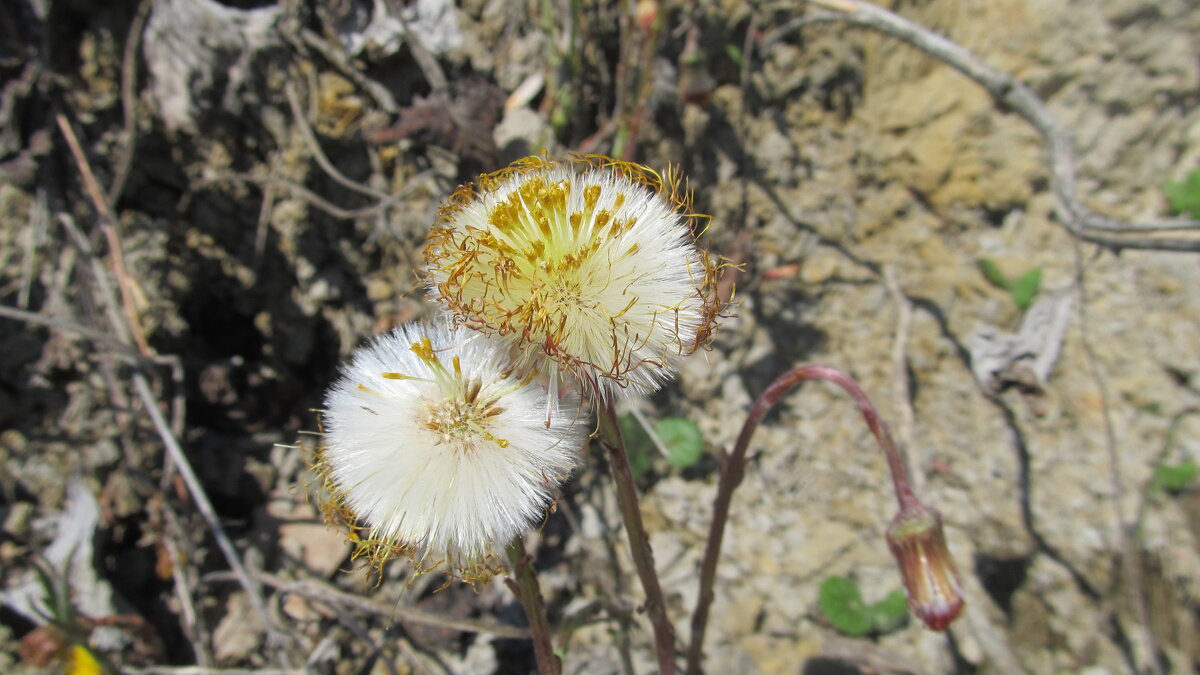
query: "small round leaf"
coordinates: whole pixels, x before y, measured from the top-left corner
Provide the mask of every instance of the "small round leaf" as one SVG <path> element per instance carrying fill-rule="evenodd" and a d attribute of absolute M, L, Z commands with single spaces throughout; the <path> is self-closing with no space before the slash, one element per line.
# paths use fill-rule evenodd
<path fill-rule="evenodd" d="M 902 590 L 895 590 L 882 600 L 870 606 L 874 631 L 880 633 L 887 633 L 901 627 L 908 615 L 908 608 L 906 596 Z"/>
<path fill-rule="evenodd" d="M 655 428 L 656 433 L 668 451 L 668 461 L 671 466 L 680 469 L 686 468 L 695 464 L 704 453 L 704 441 L 702 433 L 697 425 L 687 419 L 668 417 L 659 421 Z"/>
<path fill-rule="evenodd" d="M 863 602 L 859 588 L 854 581 L 845 577 L 836 576 L 826 579 L 819 590 L 819 605 L 822 612 L 834 627 L 843 634 L 854 637 L 860 637 L 868 634 L 873 628 L 872 614 Z"/>
<path fill-rule="evenodd" d="M 635 478 L 641 478 L 651 469 L 653 441 L 648 434 L 632 413 L 627 413 L 619 419 L 619 424 L 625 444 L 631 471 Z"/>

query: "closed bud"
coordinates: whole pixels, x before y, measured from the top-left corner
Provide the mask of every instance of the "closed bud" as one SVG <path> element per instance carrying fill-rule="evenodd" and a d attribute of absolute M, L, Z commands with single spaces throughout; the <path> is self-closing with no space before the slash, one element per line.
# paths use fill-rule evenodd
<path fill-rule="evenodd" d="M 943 631 L 960 615 L 964 605 L 961 586 L 956 569 L 945 539 L 941 516 L 937 511 L 916 501 L 915 505 L 905 506 L 893 520 L 887 531 L 888 544 L 899 565 L 910 610 L 932 630 Z"/>

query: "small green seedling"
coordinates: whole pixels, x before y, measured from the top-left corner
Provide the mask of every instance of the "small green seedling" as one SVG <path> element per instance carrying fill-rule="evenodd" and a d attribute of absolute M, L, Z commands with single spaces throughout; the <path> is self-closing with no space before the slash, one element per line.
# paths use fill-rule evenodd
<path fill-rule="evenodd" d="M 1029 308 L 1039 291 L 1042 277 L 1042 270 L 1039 266 L 1018 277 L 1010 279 L 1000 271 L 999 267 L 992 259 L 981 258 L 977 261 L 981 271 L 990 283 L 1002 289 L 1008 291 L 1014 302 L 1020 309 L 1024 310 Z"/>
<path fill-rule="evenodd" d="M 742 64 L 743 54 L 741 49 L 737 46 L 733 44 L 726 44 L 725 49 L 726 55 L 740 67 Z"/>
<path fill-rule="evenodd" d="M 1190 460 L 1186 460 L 1176 465 L 1158 464 L 1155 468 L 1155 472 L 1151 488 L 1156 491 L 1161 490 L 1171 493 L 1179 493 L 1186 489 L 1191 483 L 1197 474 L 1198 468 L 1196 463 Z"/>
<path fill-rule="evenodd" d="M 1190 172 L 1183 181 L 1177 182 L 1171 181 L 1166 183 L 1164 187 L 1164 193 L 1172 210 L 1184 214 L 1193 219 L 1200 219 L 1200 168 Z"/>
<path fill-rule="evenodd" d="M 677 469 L 684 469 L 692 466 L 700 459 L 704 451 L 704 439 L 701 431 L 696 424 L 687 419 L 672 417 L 667 417 L 659 421 L 655 426 L 656 434 L 668 451 L 667 460 L 670 465 Z"/>
<path fill-rule="evenodd" d="M 903 624 L 908 615 L 907 601 L 901 589 L 894 591 L 881 601 L 870 604 L 865 603 L 856 582 L 848 577 L 832 576 L 825 580 L 819 591 L 819 605 L 822 612 L 829 621 L 839 632 L 852 637 L 861 637 L 871 634 L 884 634 L 895 630 Z"/>
<path fill-rule="evenodd" d="M 654 424 L 654 433 L 670 466 L 677 469 L 685 469 L 692 466 L 704 455 L 704 441 L 702 433 L 696 424 L 686 419 L 675 417 L 666 417 Z M 621 430 L 625 440 L 631 468 L 635 478 L 640 478 L 651 468 L 652 457 L 656 444 L 655 440 L 633 413 L 627 413 L 620 418 Z"/>

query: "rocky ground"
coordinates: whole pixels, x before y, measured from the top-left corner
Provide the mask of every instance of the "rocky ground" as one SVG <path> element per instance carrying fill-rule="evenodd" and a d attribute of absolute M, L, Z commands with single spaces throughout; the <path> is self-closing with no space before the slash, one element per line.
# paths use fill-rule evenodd
<path fill-rule="evenodd" d="M 639 405 L 648 417 L 687 416 L 703 429 L 711 456 L 682 472 L 659 460 L 642 480 L 645 516 L 676 628 L 685 641 L 722 448 L 730 448 L 750 401 L 789 366 L 820 361 L 852 372 L 892 422 L 927 501 L 941 509 L 968 594 L 967 614 L 945 635 L 909 624 L 885 635 L 853 639 L 836 632 L 816 606 L 819 585 L 831 575 L 852 576 L 870 601 L 900 586 L 882 534 L 894 511 L 883 461 L 850 402 L 836 389 L 812 383 L 789 397 L 756 434 L 746 481 L 735 496 L 706 647 L 708 672 L 1192 673 L 1200 667 L 1200 492 L 1155 489 L 1155 466 L 1200 461 L 1200 294 L 1195 253 L 1102 247 L 1073 238 L 1056 212 L 1046 148 L 1035 129 L 961 74 L 893 39 L 832 22 L 778 30 L 806 10 L 795 3 L 660 2 L 661 30 L 645 32 L 633 17 L 651 2 L 382 2 L 298 2 L 147 0 L 139 4 L 22 0 L 0 7 L 0 304 L 39 315 L 0 319 L 0 598 L 0 671 L 40 672 L 19 648 L 41 619 L 28 611 L 39 565 L 71 588 L 62 595 L 97 623 L 90 640 L 120 668 L 194 664 L 210 668 L 310 668 L 317 672 L 528 672 L 534 668 L 521 610 L 501 581 L 472 591 L 390 565 L 377 585 L 352 567 L 343 535 L 320 524 L 307 467 L 317 406 L 338 365 L 364 338 L 430 311 L 418 290 L 420 247 L 440 201 L 461 181 L 533 151 L 615 153 L 658 168 L 674 162 L 690 177 L 698 210 L 711 214 L 710 248 L 738 264 L 736 314 L 665 390 Z M 1172 217 L 1161 188 L 1200 165 L 1200 13 L 1189 0 L 907 0 L 888 7 L 954 40 L 1031 87 L 1076 139 L 1080 200 L 1110 217 L 1139 222 Z M 650 635 L 603 458 L 591 451 L 536 541 L 538 568 L 570 673 L 653 671 Z M 253 596 L 240 588 L 134 386 L 141 371 L 258 587 Z M 1025 311 L 980 271 L 985 258 L 1010 277 L 1042 269 L 1037 305 Z M 987 370 L 987 348 L 1020 331 L 1032 356 L 997 379 Z"/>

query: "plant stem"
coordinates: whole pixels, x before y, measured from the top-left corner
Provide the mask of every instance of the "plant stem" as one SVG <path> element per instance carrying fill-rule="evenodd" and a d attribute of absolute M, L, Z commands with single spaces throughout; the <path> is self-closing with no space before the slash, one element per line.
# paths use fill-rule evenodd
<path fill-rule="evenodd" d="M 885 423 L 865 393 L 849 375 L 837 369 L 821 365 L 808 365 L 795 368 L 777 378 L 754 403 L 736 440 L 733 452 L 724 458 L 713 509 L 713 517 L 702 562 L 698 602 L 691 621 L 692 633 L 687 655 L 687 674 L 699 674 L 708 613 L 714 597 L 713 589 L 721 545 L 734 490 L 743 480 L 749 442 L 755 430 L 770 409 L 803 381 L 813 379 L 830 381 L 845 390 L 854 400 L 885 455 L 901 510 L 919 504 L 911 486 L 904 460 L 896 446 Z"/>
<path fill-rule="evenodd" d="M 611 402 L 598 403 L 599 437 L 608 452 L 617 492 L 619 506 L 631 547 L 632 557 L 646 595 L 645 609 L 652 623 L 660 675 L 673 675 L 675 671 L 674 629 L 666 612 L 666 605 L 655 568 L 649 539 L 645 530 L 638 501 L 637 490 L 629 462 L 624 440 Z"/>
<path fill-rule="evenodd" d="M 517 535 L 507 547 L 507 552 L 512 568 L 513 578 L 505 579 L 508 586 L 518 598 L 525 610 L 533 643 L 539 675 L 560 675 L 562 670 L 562 661 L 554 651 L 551 631 L 537 577 L 532 564 L 532 558 L 526 551 L 522 535 Z"/>

